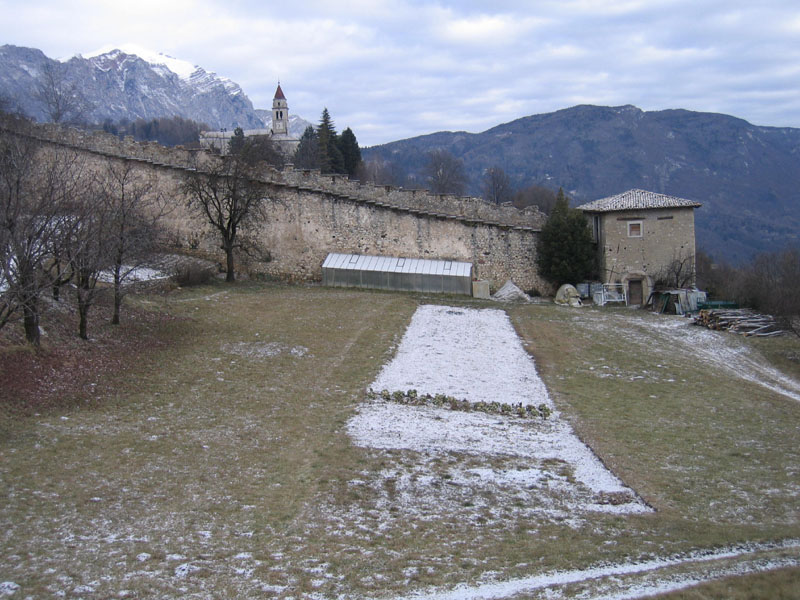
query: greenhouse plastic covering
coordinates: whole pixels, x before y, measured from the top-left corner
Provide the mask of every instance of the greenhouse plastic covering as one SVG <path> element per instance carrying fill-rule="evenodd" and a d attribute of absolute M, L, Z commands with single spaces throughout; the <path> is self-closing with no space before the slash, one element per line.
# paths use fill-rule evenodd
<path fill-rule="evenodd" d="M 455 293 L 471 295 L 472 264 L 464 262 L 393 257 L 332 253 L 327 256 L 322 266 L 324 285 L 343 287 L 360 287 L 391 290 Z"/>

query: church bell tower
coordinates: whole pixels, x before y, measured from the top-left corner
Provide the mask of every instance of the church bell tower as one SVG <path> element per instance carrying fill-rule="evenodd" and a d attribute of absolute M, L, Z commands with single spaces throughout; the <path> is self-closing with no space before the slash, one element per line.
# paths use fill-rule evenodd
<path fill-rule="evenodd" d="M 272 135 L 288 135 L 288 105 L 286 99 L 279 83 L 273 100 L 272 115 Z"/>

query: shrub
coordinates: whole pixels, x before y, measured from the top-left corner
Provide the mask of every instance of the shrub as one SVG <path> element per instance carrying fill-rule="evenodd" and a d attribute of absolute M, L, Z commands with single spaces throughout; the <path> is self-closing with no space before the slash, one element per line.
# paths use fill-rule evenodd
<path fill-rule="evenodd" d="M 176 267 L 174 272 L 172 278 L 179 286 L 186 287 L 208 284 L 214 279 L 215 275 L 214 269 L 210 266 L 192 262 L 183 264 Z"/>
<path fill-rule="evenodd" d="M 506 416 L 515 416 L 525 419 L 539 418 L 546 419 L 551 415 L 550 407 L 542 403 L 537 407 L 520 403 L 513 405 L 496 401 L 488 402 L 480 401 L 473 403 L 465 399 L 460 399 L 442 394 L 432 396 L 427 393 L 421 396 L 415 388 L 405 392 L 398 390 L 393 392 L 383 389 L 379 395 L 384 401 L 390 401 L 406 405 L 421 406 L 444 407 L 454 411 L 470 412 L 475 411 L 490 414 L 498 414 Z M 378 394 L 370 389 L 367 394 L 368 398 L 373 399 L 377 398 Z"/>

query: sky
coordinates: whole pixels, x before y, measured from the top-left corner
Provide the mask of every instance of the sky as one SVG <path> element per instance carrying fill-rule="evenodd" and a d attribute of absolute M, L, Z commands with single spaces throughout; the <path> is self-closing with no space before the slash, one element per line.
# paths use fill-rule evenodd
<path fill-rule="evenodd" d="M 0 43 L 38 48 L 51 58 L 64 58 L 110 46 L 135 45 L 192 62 L 240 84 L 256 108 L 269 108 L 279 80 L 292 113 L 316 123 L 326 106 L 339 131 L 351 126 L 362 147 L 444 130 L 479 132 L 527 115 L 551 112 L 580 104 L 615 106 L 631 104 L 648 111 L 677 108 L 734 115 L 757 125 L 800 127 L 800 0 L 527 0 L 462 1 L 370 0 L 273 2 L 269 0 L 139 0 L 124 2 L 81 0 L 0 0 Z"/>

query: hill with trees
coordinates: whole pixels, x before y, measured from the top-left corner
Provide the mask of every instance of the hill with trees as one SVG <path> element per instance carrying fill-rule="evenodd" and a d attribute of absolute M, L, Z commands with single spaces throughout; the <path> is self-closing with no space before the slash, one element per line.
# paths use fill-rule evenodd
<path fill-rule="evenodd" d="M 515 190 L 536 186 L 557 190 L 562 187 L 575 204 L 638 188 L 688 198 L 704 204 L 696 213 L 698 245 L 716 257 L 739 263 L 762 251 L 775 251 L 800 241 L 800 129 L 761 127 L 731 116 L 678 110 L 646 112 L 632 106 L 612 107 L 578 106 L 564 110 L 521 118 L 476 134 L 464 132 L 439 132 L 361 150 L 368 169 L 390 174 L 400 185 L 425 187 L 430 153 L 445 151 L 462 162 L 467 180 L 466 193 L 482 197 L 487 188 L 486 175 L 504 173 Z"/>

